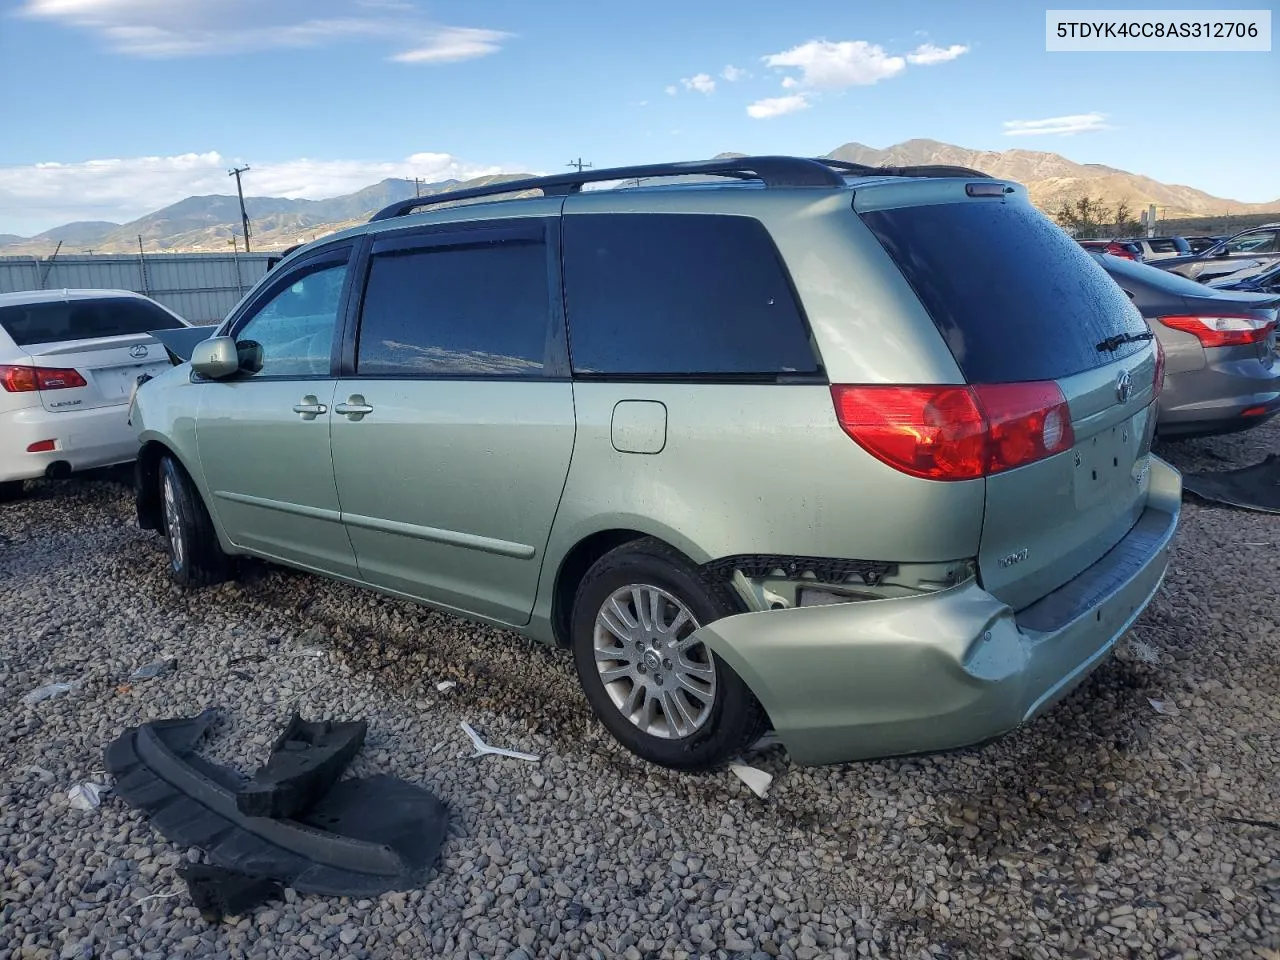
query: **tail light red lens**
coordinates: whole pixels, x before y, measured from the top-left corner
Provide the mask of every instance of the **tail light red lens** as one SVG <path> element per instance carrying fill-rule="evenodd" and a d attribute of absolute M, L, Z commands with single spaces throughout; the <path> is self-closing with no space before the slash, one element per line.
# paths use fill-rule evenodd
<path fill-rule="evenodd" d="M 56 449 L 56 440 L 52 439 L 47 439 L 30 444 L 27 449 L 28 453 L 51 452 Z"/>
<path fill-rule="evenodd" d="M 1208 316 L 1190 316 L 1177 315 L 1160 317 L 1159 322 L 1168 327 L 1192 334 L 1205 348 L 1252 345 L 1265 341 L 1276 324 L 1274 320 L 1268 321 L 1256 317 L 1240 315 Z"/>
<path fill-rule="evenodd" d="M 16 365 L 0 365 L 0 385 L 5 391 L 13 393 L 28 392 L 84 387 L 88 384 L 77 370 L 70 368 L 50 368 Z"/>
<path fill-rule="evenodd" d="M 1069 449 L 1075 444 L 1069 410 L 1060 389 L 1054 382 L 966 386 L 923 386 L 917 387 L 833 385 L 832 392 L 838 421 L 847 434 L 875 457 L 898 470 L 921 478 L 946 481 L 973 479 L 1009 470 Z"/>

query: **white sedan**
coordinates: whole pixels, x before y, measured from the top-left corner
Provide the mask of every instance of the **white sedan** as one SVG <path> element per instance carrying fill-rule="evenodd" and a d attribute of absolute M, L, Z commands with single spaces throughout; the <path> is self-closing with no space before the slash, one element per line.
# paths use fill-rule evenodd
<path fill-rule="evenodd" d="M 170 365 L 167 352 L 148 331 L 191 327 L 185 320 L 151 299 L 126 290 L 56 290 L 0 294 L 0 502 L 21 495 L 25 479 L 66 476 L 74 472 L 133 461 L 139 444 L 128 424 L 128 404 L 138 376 L 158 373 Z"/>

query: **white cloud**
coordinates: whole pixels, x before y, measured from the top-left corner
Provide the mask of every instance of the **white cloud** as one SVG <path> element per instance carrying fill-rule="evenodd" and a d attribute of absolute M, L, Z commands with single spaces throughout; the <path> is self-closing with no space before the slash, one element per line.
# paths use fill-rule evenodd
<path fill-rule="evenodd" d="M 808 100 L 802 93 L 788 96 L 762 99 L 751 104 L 747 107 L 748 115 L 756 119 L 767 119 L 806 109 L 811 105 Z"/>
<path fill-rule="evenodd" d="M 863 41 L 832 42 L 824 40 L 812 40 L 791 49 L 764 57 L 763 62 L 773 68 L 799 68 L 804 86 L 823 89 L 840 89 L 860 85 L 870 85 L 897 75 L 905 69 L 906 61 L 902 56 L 889 56 L 881 46 Z"/>
<path fill-rule="evenodd" d="M 42 163 L 20 166 L 0 166 L 0 233 L 32 234 L 74 220 L 109 220 L 124 223 L 191 195 L 234 194 L 234 182 L 226 175 L 232 160 L 216 151 L 169 156 L 102 159 L 70 163 Z M 245 193 L 252 196 L 321 199 L 349 193 L 389 177 L 412 179 L 415 175 L 429 181 L 469 178 L 507 172 L 501 166 L 470 164 L 446 153 L 422 152 L 397 161 L 295 159 L 276 163 L 253 163 L 244 178 Z"/>
<path fill-rule="evenodd" d="M 699 73 L 690 78 L 682 78 L 680 82 L 686 90 L 695 91 L 707 95 L 713 94 L 717 86 L 715 81 L 708 73 Z"/>
<path fill-rule="evenodd" d="M 481 57 L 500 51 L 500 42 L 511 35 L 500 31 L 474 28 L 444 28 L 424 38 L 425 44 L 392 56 L 393 61 L 407 63 L 439 63 L 454 62 Z"/>
<path fill-rule="evenodd" d="M 678 94 L 678 88 L 674 85 L 669 85 L 664 88 L 667 95 L 674 96 Z"/>
<path fill-rule="evenodd" d="M 275 0 L 271 4 L 253 0 L 28 0 L 18 11 L 27 16 L 51 20 L 102 35 L 114 50 L 127 55 L 156 59 L 241 53 L 278 48 L 316 48 L 360 40 L 383 42 L 394 50 L 389 59 L 405 63 L 447 63 L 495 54 L 510 34 L 495 30 L 440 25 L 424 19 L 413 4 L 397 0 Z"/>
<path fill-rule="evenodd" d="M 910 64 L 925 66 L 951 61 L 968 52 L 970 48 L 966 45 L 955 44 L 942 48 L 930 43 L 924 43 L 906 57 Z"/>
<path fill-rule="evenodd" d="M 752 75 L 746 70 L 732 65 L 727 65 L 721 73 L 721 77 L 728 82 L 737 82 L 748 78 Z"/>
<path fill-rule="evenodd" d="M 1092 112 L 1084 114 L 1071 115 L 1035 120 L 1013 120 L 1004 122 L 1004 135 L 1009 136 L 1031 136 L 1035 135 L 1056 136 L 1071 135 L 1079 133 L 1094 132 L 1112 129 L 1106 122 L 1107 114 Z"/>

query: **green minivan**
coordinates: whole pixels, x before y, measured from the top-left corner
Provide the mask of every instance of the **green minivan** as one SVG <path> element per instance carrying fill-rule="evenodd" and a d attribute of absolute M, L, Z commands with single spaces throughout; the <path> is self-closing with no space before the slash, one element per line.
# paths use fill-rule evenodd
<path fill-rule="evenodd" d="M 194 588 L 229 577 L 235 555 L 261 557 L 507 628 L 571 650 L 587 698 L 603 725 L 639 757 L 678 769 L 702 769 L 730 759 L 771 727 L 797 763 L 826 763 L 961 747 L 1005 733 L 1051 706 L 1099 664 L 1160 587 L 1179 514 L 1180 475 L 1151 453 L 1163 358 L 1143 318 L 1097 263 L 1029 203 L 1024 187 L 960 168 L 875 168 L 795 157 L 748 157 L 573 173 L 405 200 L 355 227 L 290 252 L 185 361 L 138 388 L 130 415 L 140 441 L 137 494 L 140 525 L 164 532 L 173 579 Z"/>

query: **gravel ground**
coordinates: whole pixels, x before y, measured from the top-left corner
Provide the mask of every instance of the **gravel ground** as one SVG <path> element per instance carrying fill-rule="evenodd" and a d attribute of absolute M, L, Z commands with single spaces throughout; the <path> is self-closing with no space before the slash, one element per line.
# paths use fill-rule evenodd
<path fill-rule="evenodd" d="M 693 777 L 646 766 L 622 751 L 591 721 L 566 657 L 507 634 L 287 570 L 253 566 L 241 583 L 187 596 L 168 585 L 159 538 L 133 529 L 131 493 L 119 483 L 85 480 L 38 485 L 31 499 L 0 511 L 0 960 L 15 957 L 626 957 L 1203 957 L 1280 958 L 1280 844 L 1279 813 L 1280 660 L 1275 651 L 1280 518 L 1188 504 L 1166 587 L 1114 658 L 1050 715 L 987 747 L 942 756 L 813 769 L 793 768 L 776 746 L 754 758 L 777 777 L 763 802 L 728 772 Z M 359 901 L 296 895 L 213 927 L 199 919 L 173 869 L 185 856 L 116 798 L 89 812 L 71 808 L 65 794 L 77 782 L 102 778 L 102 747 L 128 725 L 221 704 L 228 712 L 206 752 L 251 770 L 297 703 L 309 717 L 368 718 L 372 729 L 355 772 L 390 772 L 431 787 L 451 804 L 453 819 L 441 866 L 424 889 Z M 1280 445 L 1279 423 L 1236 438 L 1166 445 L 1161 452 L 1182 469 L 1224 468 L 1254 462 Z M 466 719 L 491 742 L 541 754 L 540 764 L 470 756 L 458 721 Z M 171 655 L 180 665 L 169 676 L 121 687 L 135 667 Z M 21 695 L 57 679 L 78 684 L 67 695 L 27 708 Z"/>

